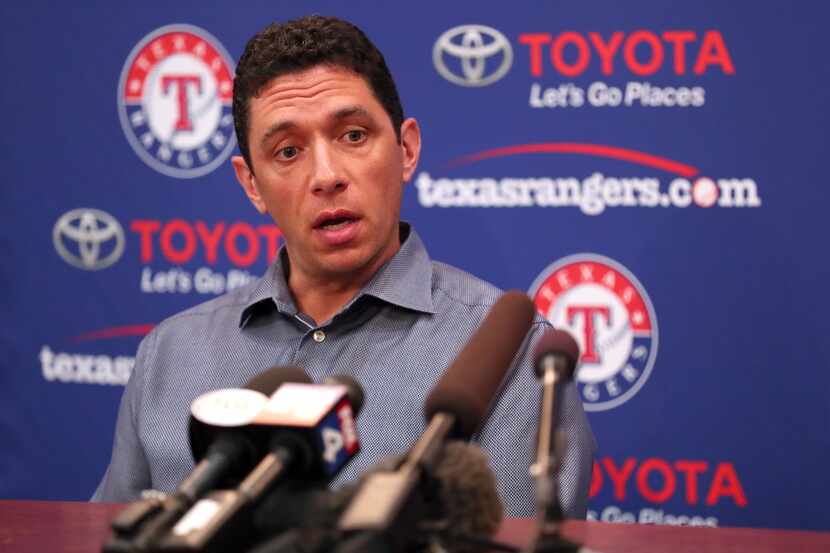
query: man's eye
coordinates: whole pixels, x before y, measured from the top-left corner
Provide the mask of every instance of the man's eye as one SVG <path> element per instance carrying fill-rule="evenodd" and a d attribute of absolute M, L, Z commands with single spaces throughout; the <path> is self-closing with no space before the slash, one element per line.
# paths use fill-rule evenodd
<path fill-rule="evenodd" d="M 277 157 L 285 160 L 294 158 L 298 153 L 298 148 L 293 146 L 290 146 L 279 149 L 277 152 Z"/>
<path fill-rule="evenodd" d="M 344 137 L 347 142 L 356 143 L 362 142 L 366 136 L 366 132 L 362 130 L 351 130 L 346 133 Z"/>

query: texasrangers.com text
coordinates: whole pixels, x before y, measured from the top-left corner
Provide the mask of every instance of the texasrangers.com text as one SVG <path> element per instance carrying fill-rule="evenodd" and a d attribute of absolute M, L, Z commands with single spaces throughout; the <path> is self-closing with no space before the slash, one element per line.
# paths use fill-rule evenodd
<path fill-rule="evenodd" d="M 716 178 L 701 177 L 693 180 L 677 177 L 665 184 L 658 178 L 625 178 L 609 177 L 597 172 L 583 179 L 572 177 L 561 178 L 541 177 L 513 178 L 432 178 L 427 172 L 419 173 L 416 183 L 419 203 L 424 207 L 495 207 L 508 208 L 531 207 L 578 207 L 585 215 L 599 215 L 609 208 L 686 208 L 690 207 L 757 208 L 762 205 L 756 182 L 749 178 Z"/>

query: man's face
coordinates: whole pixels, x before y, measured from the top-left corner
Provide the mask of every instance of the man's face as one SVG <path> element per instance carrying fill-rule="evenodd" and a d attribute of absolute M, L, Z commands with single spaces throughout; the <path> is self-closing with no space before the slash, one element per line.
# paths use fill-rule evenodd
<path fill-rule="evenodd" d="M 291 264 L 291 283 L 298 276 L 308 282 L 330 279 L 365 279 L 396 253 L 399 247 L 398 225 L 403 184 L 410 179 L 415 170 L 420 149 L 420 133 L 415 119 L 408 119 L 402 124 L 400 144 L 387 114 L 363 78 L 345 69 L 322 65 L 273 79 L 249 104 L 249 142 L 253 173 L 239 155 L 232 160 L 236 174 L 250 200 L 261 213 L 268 212 L 283 232 Z"/>

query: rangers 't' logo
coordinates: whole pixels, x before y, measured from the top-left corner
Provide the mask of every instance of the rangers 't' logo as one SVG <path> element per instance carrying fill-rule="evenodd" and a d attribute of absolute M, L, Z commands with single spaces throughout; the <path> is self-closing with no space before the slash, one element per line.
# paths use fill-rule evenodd
<path fill-rule="evenodd" d="M 194 178 L 211 172 L 228 158 L 236 143 L 232 118 L 233 63 L 222 45 L 206 31 L 189 25 L 171 25 L 157 29 L 142 39 L 129 55 L 122 71 L 118 89 L 118 107 L 122 128 L 130 144 L 142 160 L 156 170 L 171 177 Z"/>
<path fill-rule="evenodd" d="M 644 288 L 634 276 L 620 264 L 608 258 L 592 254 L 577 254 L 554 262 L 533 283 L 530 293 L 538 310 L 556 327 L 570 330 L 577 340 L 582 352 L 577 377 L 577 383 L 586 411 L 600 411 L 616 407 L 631 398 L 645 383 L 653 367 L 657 351 L 658 337 L 656 316 Z"/>

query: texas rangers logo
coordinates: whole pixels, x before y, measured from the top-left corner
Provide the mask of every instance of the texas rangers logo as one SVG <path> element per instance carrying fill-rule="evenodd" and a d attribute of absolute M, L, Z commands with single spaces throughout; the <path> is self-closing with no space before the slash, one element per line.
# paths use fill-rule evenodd
<path fill-rule="evenodd" d="M 556 327 L 569 330 L 576 338 L 582 352 L 576 380 L 586 411 L 600 411 L 610 409 L 623 403 L 635 395 L 648 379 L 655 362 L 658 342 L 657 322 L 654 310 L 642 284 L 624 267 L 611 259 L 593 254 L 577 254 L 554 262 L 533 283 L 530 293 L 538 310 Z"/>
<path fill-rule="evenodd" d="M 228 158 L 236 143 L 232 118 L 233 62 L 223 46 L 206 31 L 189 25 L 171 25 L 157 29 L 142 39 L 129 55 L 122 71 L 118 89 L 119 116 L 123 130 L 130 144 L 141 159 L 152 168 L 168 176 L 179 178 L 194 178 L 211 172 Z"/>

